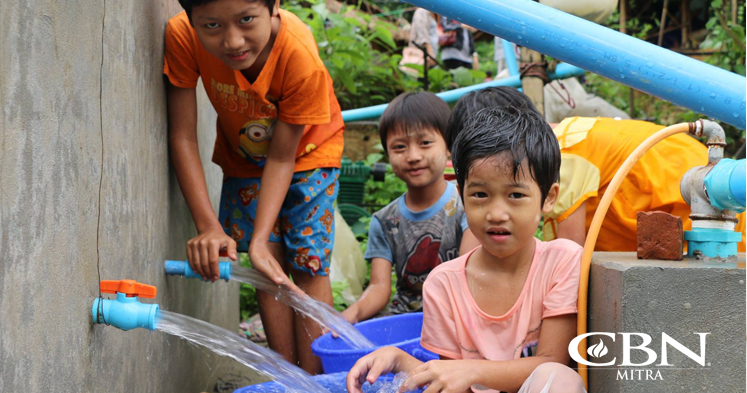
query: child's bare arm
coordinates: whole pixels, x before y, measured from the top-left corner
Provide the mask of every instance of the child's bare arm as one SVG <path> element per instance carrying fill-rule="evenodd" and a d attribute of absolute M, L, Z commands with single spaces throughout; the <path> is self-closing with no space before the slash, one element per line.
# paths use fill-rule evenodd
<path fill-rule="evenodd" d="M 389 300 L 391 295 L 391 281 L 392 263 L 385 259 L 381 258 L 372 258 L 371 275 L 369 284 L 359 299 L 359 300 L 342 312 L 343 316 L 351 323 L 355 323 L 359 321 L 368 319 L 385 307 Z"/>
<path fill-rule="evenodd" d="M 295 154 L 304 130 L 304 125 L 289 124 L 278 119 L 273 134 L 261 179 L 261 186 L 257 204 L 257 211 L 252 238 L 249 248 L 250 259 L 253 267 L 264 274 L 278 285 L 282 285 L 300 293 L 304 293 L 291 282 L 283 270 L 280 264 L 286 261 L 276 261 L 268 247 L 269 237 L 288 191 L 295 167 Z"/>
<path fill-rule="evenodd" d="M 466 391 L 471 385 L 480 385 L 500 391 L 518 391 L 537 366 L 543 363 L 554 362 L 565 365 L 569 363 L 568 345 L 576 333 L 576 314 L 570 314 L 549 318 L 545 318 L 542 325 L 536 356 L 507 361 L 471 360 L 449 360 L 431 361 L 415 368 L 403 386 L 403 391 L 428 384 L 440 391 L 457 392 Z"/>
<path fill-rule="evenodd" d="M 187 255 L 191 268 L 205 279 L 214 281 L 219 278 L 218 262 L 219 250 L 225 247 L 231 259 L 236 260 L 236 242 L 223 231 L 210 202 L 198 148 L 197 133 L 197 108 L 195 88 L 180 88 L 169 84 L 167 88 L 169 124 L 169 142 L 173 162 L 180 187 L 189 207 L 199 235 L 187 242 Z"/>
<path fill-rule="evenodd" d="M 564 220 L 558 223 L 558 233 L 556 237 L 570 239 L 583 246 L 586 238 L 586 202 L 584 202 L 577 207 L 578 208 Z"/>

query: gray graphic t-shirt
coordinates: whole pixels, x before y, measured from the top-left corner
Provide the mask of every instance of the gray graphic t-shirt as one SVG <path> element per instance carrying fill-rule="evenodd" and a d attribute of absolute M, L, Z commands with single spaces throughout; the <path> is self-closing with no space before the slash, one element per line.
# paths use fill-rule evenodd
<path fill-rule="evenodd" d="M 441 263 L 458 257 L 463 231 L 467 229 L 467 223 L 463 207 L 456 188 L 452 183 L 448 183 L 445 191 L 436 203 L 422 212 L 412 212 L 406 205 L 404 195 L 373 215 L 369 230 L 369 238 L 365 255 L 365 259 L 382 258 L 391 262 L 395 269 L 397 280 L 395 294 L 388 311 L 392 313 L 401 313 L 422 311 L 422 286 L 429 272 Z"/>

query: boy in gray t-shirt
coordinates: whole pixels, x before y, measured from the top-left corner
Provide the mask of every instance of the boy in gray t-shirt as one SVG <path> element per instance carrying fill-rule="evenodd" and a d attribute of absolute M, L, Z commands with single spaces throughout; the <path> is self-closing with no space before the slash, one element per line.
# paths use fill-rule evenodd
<path fill-rule="evenodd" d="M 446 181 L 446 188 L 436 203 L 420 212 L 414 212 L 407 207 L 405 194 L 375 214 L 371 221 L 369 232 L 369 238 L 365 259 L 382 258 L 393 262 L 397 279 L 395 296 L 389 305 L 388 311 L 392 313 L 403 313 L 417 311 L 422 311 L 422 286 L 431 270 L 441 263 L 458 257 L 463 232 L 469 229 L 460 198 L 455 185 Z"/>
<path fill-rule="evenodd" d="M 450 110 L 445 102 L 430 92 L 402 93 L 392 101 L 383 114 L 379 123 L 379 133 L 394 173 L 407 184 L 407 192 L 374 215 L 371 221 L 366 256 L 372 263 L 370 282 L 360 299 L 342 313 L 349 322 L 353 323 L 373 317 L 388 304 L 391 292 L 391 268 L 395 269 L 397 279 L 395 296 L 387 310 L 392 313 L 402 313 L 422 310 L 422 285 L 430 271 L 441 263 L 458 257 L 463 243 L 474 244 L 474 238 L 468 228 L 462 204 L 455 186 L 444 179 L 444 169 L 450 157 L 445 140 Z"/>

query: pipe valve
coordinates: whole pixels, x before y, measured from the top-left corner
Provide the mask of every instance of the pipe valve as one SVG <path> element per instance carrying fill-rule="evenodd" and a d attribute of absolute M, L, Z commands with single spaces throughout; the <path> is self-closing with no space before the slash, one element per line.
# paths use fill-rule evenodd
<path fill-rule="evenodd" d="M 680 188 L 683 198 L 691 207 L 692 230 L 685 232 L 684 237 L 688 244 L 688 257 L 699 256 L 726 258 L 737 254 L 737 245 L 741 240 L 741 234 L 733 230 L 737 221 L 736 213 L 745 210 L 745 160 L 723 159 L 724 131 L 717 123 L 705 120 L 699 120 L 691 126 L 690 134 L 708 137 L 708 164 L 690 169 L 682 178 Z"/>
<path fill-rule="evenodd" d="M 145 304 L 140 302 L 138 298 L 155 298 L 158 289 L 154 286 L 139 283 L 133 280 L 105 280 L 100 282 L 100 289 L 102 293 L 116 294 L 116 300 L 99 298 L 94 299 L 92 310 L 93 322 L 99 324 L 108 324 L 125 331 L 137 328 L 144 328 L 155 331 L 155 319 L 159 308 L 159 304 Z"/>

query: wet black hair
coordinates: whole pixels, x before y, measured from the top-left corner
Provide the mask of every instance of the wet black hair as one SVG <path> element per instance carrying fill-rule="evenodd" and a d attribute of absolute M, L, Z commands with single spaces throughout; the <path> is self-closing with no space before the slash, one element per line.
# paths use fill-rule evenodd
<path fill-rule="evenodd" d="M 408 133 L 424 128 L 431 128 L 439 132 L 446 141 L 446 132 L 449 119 L 450 109 L 447 103 L 431 92 L 407 92 L 399 95 L 387 106 L 379 121 L 379 134 L 384 151 L 387 152 L 387 137 L 390 132 L 402 132 Z"/>
<path fill-rule="evenodd" d="M 187 15 L 191 22 L 192 11 L 194 7 L 196 7 L 210 3 L 217 0 L 178 0 L 183 9 L 186 11 Z M 249 2 L 261 2 L 265 4 L 270 11 L 271 15 L 275 4 L 275 0 L 246 0 Z"/>
<path fill-rule="evenodd" d="M 558 181 L 561 161 L 560 150 L 556 136 L 550 126 L 538 112 L 527 108 L 509 105 L 504 107 L 482 109 L 469 119 L 454 141 L 451 150 L 453 164 L 460 190 L 464 190 L 465 181 L 472 166 L 476 161 L 489 158 L 506 151 L 511 153 L 513 168 L 513 177 L 517 176 L 521 164 L 526 157 L 531 177 L 538 183 L 541 192 L 543 204 L 553 184 Z"/>
<path fill-rule="evenodd" d="M 468 93 L 461 97 L 455 106 L 450 117 L 447 129 L 446 140 L 447 146 L 450 150 L 457 136 L 463 128 L 465 124 L 471 118 L 479 111 L 486 108 L 493 108 L 504 107 L 509 105 L 514 106 L 523 110 L 531 110 L 539 114 L 539 112 L 528 97 L 514 88 L 508 87 L 490 87 L 485 89 L 477 90 Z"/>

